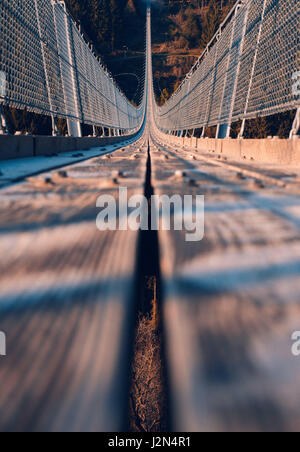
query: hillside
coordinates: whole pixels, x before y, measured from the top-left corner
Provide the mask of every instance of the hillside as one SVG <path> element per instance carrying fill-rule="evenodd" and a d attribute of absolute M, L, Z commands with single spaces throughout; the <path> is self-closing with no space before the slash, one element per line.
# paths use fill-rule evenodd
<path fill-rule="evenodd" d="M 236 0 L 152 0 L 153 10 L 152 15 L 155 89 L 162 102 L 170 95 L 196 60 L 214 34 L 219 24 Z M 83 30 L 94 45 L 121 87 L 132 100 L 138 102 L 141 85 L 138 80 L 142 80 L 143 73 L 145 36 L 145 11 L 146 3 L 141 0 L 67 0 L 67 5 L 75 20 L 80 23 Z"/>

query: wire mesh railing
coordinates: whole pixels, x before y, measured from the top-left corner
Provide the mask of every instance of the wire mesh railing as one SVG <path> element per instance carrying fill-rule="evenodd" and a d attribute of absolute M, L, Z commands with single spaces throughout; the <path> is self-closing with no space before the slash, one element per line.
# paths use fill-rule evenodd
<path fill-rule="evenodd" d="M 242 121 L 241 135 L 243 135 L 245 120 L 262 116 L 267 116 L 296 109 L 299 123 L 299 108 L 300 92 L 295 87 L 297 75 L 299 71 L 299 9 L 298 0 L 239 0 L 197 62 L 173 96 L 161 107 L 156 107 L 155 116 L 157 124 L 162 131 L 175 131 L 216 126 L 219 139 L 229 136 L 231 122 Z M 297 128 L 294 123 L 293 134 Z"/>
<path fill-rule="evenodd" d="M 57 0 L 1 0 L 0 13 L 0 104 L 40 114 L 66 119 L 75 125 L 80 123 L 130 131 L 138 128 L 143 120 L 145 105 L 145 98 L 139 107 L 134 107 L 120 90 L 110 74 L 106 72 L 101 62 L 95 55 L 66 9 L 64 2 Z"/>

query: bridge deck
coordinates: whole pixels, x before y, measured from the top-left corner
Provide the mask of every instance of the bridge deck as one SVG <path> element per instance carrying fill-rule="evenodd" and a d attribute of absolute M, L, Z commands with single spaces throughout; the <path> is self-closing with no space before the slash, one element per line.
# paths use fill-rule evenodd
<path fill-rule="evenodd" d="M 170 388 L 172 427 L 179 431 L 299 430 L 300 420 L 298 379 L 300 363 L 291 353 L 291 333 L 299 328 L 300 268 L 300 209 L 298 176 L 293 171 L 231 163 L 197 152 L 155 142 L 151 144 L 152 181 L 156 194 L 205 194 L 205 237 L 203 241 L 186 243 L 183 231 L 160 232 L 161 259 L 164 302 L 163 315 L 166 337 L 166 355 Z M 25 182 L 0 190 L 0 253 L 5 257 L 0 264 L 0 330 L 7 333 L 7 357 L 1 359 L 0 384 L 5 390 L 0 393 L 0 431 L 118 431 L 126 429 L 129 367 L 131 359 L 131 341 L 136 313 L 134 295 L 136 255 L 138 233 L 130 231 L 100 232 L 96 229 L 96 198 L 103 193 L 118 197 L 118 186 L 128 186 L 129 195 L 143 192 L 147 156 L 146 147 L 139 143 L 113 153 L 29 179 Z M 113 180 L 116 171 L 121 171 L 117 185 Z M 286 188 L 280 187 L 279 181 L 290 181 Z M 175 171 L 183 171 L 182 177 Z"/>
<path fill-rule="evenodd" d="M 116 431 L 126 428 L 130 347 L 130 340 L 135 318 L 134 306 L 135 260 L 138 232 L 99 232 L 96 228 L 96 198 L 101 194 L 110 194 L 117 198 L 119 185 L 112 181 L 115 169 L 125 172 L 118 182 L 126 181 L 129 192 L 142 193 L 146 169 L 147 151 L 141 152 L 132 160 L 137 144 L 123 152 L 119 150 L 110 157 L 98 158 L 66 168 L 67 174 L 54 171 L 1 191 L 0 253 L 2 257 L 0 276 L 0 330 L 7 333 L 7 356 L 1 360 L 0 373 L 0 431 Z"/>
<path fill-rule="evenodd" d="M 161 145 L 156 141 L 152 154 L 153 184 L 157 194 L 205 194 L 205 237 L 203 241 L 186 243 L 182 231 L 160 232 L 162 275 L 164 287 L 164 313 L 170 381 L 173 424 L 177 431 L 263 431 L 300 430 L 299 387 L 300 361 L 291 354 L 291 333 L 300 328 L 300 215 L 299 182 L 291 190 L 278 187 L 276 182 L 288 176 L 285 171 L 263 171 L 271 180 L 256 180 L 242 173 L 245 168 L 241 163 L 239 173 L 229 168 L 227 162 L 215 162 L 213 158 L 205 158 L 197 152 Z M 186 170 L 186 178 L 174 177 L 176 170 Z"/>
<path fill-rule="evenodd" d="M 43 152 L 36 156 L 12 159 L 8 160 L 2 159 L 5 148 L 2 143 L 1 139 L 6 139 L 25 138 L 27 137 L 3 136 L 0 135 L 0 188 L 8 185 L 12 183 L 21 181 L 28 177 L 72 164 L 110 153 L 121 147 L 121 144 L 115 143 L 107 143 L 104 138 L 103 140 L 107 144 L 99 147 L 92 146 L 90 149 L 85 149 L 78 151 L 75 149 L 67 152 L 55 151 L 55 146 L 52 145 L 53 151 L 51 153 L 51 141 L 54 137 L 43 137 L 44 146 L 40 146 L 43 148 Z M 137 139 L 129 137 L 128 138 L 126 143 L 131 144 Z M 92 137 L 87 139 L 94 140 Z"/>

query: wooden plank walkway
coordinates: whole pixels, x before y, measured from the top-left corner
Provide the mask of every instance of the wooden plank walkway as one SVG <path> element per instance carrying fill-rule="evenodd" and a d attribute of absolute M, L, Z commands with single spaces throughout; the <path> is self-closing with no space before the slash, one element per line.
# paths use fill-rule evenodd
<path fill-rule="evenodd" d="M 229 168 L 224 164 L 215 164 L 213 157 L 205 161 L 199 153 L 167 146 L 156 141 L 152 147 L 152 179 L 156 194 L 205 194 L 205 237 L 203 241 L 186 243 L 184 233 L 178 231 L 160 232 L 160 239 L 164 296 L 164 320 L 167 346 L 166 351 L 170 382 L 171 408 L 174 430 L 182 431 L 300 431 L 300 385 L 300 360 L 291 354 L 291 333 L 300 329 L 300 196 L 280 187 L 275 183 L 256 180 Z M 269 168 L 264 174 L 284 180 L 287 173 Z M 186 172 L 182 177 L 174 172 L 179 170 Z M 295 174 L 295 179 L 299 188 L 299 174 Z"/>
<path fill-rule="evenodd" d="M 205 238 L 200 242 L 185 242 L 185 231 L 163 231 L 159 232 L 164 303 L 163 310 L 170 395 L 171 425 L 175 431 L 300 431 L 299 388 L 300 360 L 291 354 L 291 334 L 300 328 L 300 224 L 299 173 L 288 170 L 253 166 L 254 174 L 242 163 L 233 167 L 227 162 L 191 150 L 168 146 L 157 142 L 151 143 L 152 183 L 156 194 L 205 195 Z M 0 191 L 0 252 L 5 258 L 0 261 L 0 330 L 7 334 L 7 357 L 0 359 L 0 405 L 0 431 L 121 431 L 126 430 L 132 338 L 136 313 L 134 296 L 138 231 L 97 231 L 95 222 L 97 214 L 96 199 L 101 194 L 112 195 L 117 201 L 119 186 L 128 187 L 128 195 L 143 193 L 148 149 L 141 142 L 107 156 L 100 157 L 29 179 L 25 182 Z M 285 189 L 277 181 L 291 181 Z"/>
<path fill-rule="evenodd" d="M 111 231 L 101 232 L 96 229 L 96 199 L 101 194 L 109 194 L 118 199 L 118 189 L 122 184 L 128 187 L 129 194 L 142 193 L 146 170 L 147 148 L 137 153 L 138 143 L 111 155 L 93 159 L 67 168 L 65 172 L 54 172 L 33 178 L 0 192 L 0 253 L 3 258 L 0 263 L 0 330 L 7 334 L 7 357 L 0 359 L 0 431 L 119 431 L 126 428 L 131 339 L 135 317 L 134 296 L 136 253 L 138 233 L 130 231 Z"/>

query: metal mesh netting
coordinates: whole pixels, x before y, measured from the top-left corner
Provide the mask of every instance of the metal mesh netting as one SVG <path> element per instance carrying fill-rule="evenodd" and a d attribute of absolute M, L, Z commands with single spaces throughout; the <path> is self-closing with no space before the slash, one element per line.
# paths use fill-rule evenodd
<path fill-rule="evenodd" d="M 0 100 L 7 105 L 41 114 L 45 114 L 77 120 L 83 123 L 121 129 L 135 129 L 140 125 L 144 112 L 143 103 L 139 108 L 135 108 L 127 99 L 93 53 L 70 16 L 66 11 L 64 5 L 57 0 L 2 0 L 0 10 L 0 67 L 1 81 Z"/>
<path fill-rule="evenodd" d="M 221 27 L 214 39 L 200 58 L 197 64 L 186 78 L 177 91 L 163 107 L 156 107 L 156 122 L 162 130 L 180 130 L 227 124 L 239 120 L 264 116 L 295 109 L 299 106 L 299 98 L 293 92 L 293 76 L 299 69 L 299 11 L 298 0 L 240 0 L 236 5 L 228 19 Z"/>

